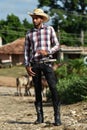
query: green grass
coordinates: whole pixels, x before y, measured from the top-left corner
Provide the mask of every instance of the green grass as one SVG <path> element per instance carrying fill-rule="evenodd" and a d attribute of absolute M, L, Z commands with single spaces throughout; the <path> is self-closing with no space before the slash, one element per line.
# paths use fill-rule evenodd
<path fill-rule="evenodd" d="M 16 77 L 20 75 L 25 74 L 27 73 L 25 67 L 23 66 L 14 66 L 10 68 L 0 68 L 0 76 L 5 76 L 12 77 Z"/>

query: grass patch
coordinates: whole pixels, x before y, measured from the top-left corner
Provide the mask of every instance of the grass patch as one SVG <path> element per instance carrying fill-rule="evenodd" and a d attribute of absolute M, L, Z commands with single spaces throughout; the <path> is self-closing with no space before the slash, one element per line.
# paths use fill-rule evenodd
<path fill-rule="evenodd" d="M 25 67 L 23 66 L 14 66 L 10 68 L 1 68 L 0 71 L 0 76 L 5 76 L 12 77 L 16 77 L 20 75 L 25 74 L 27 73 Z"/>

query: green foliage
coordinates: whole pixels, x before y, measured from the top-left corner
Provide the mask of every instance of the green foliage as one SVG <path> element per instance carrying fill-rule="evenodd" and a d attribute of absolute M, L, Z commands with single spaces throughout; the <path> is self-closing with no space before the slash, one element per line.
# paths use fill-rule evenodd
<path fill-rule="evenodd" d="M 65 78 L 61 80 L 59 80 L 59 83 L 57 85 L 57 89 L 61 99 L 62 103 L 66 104 L 75 103 L 80 101 L 87 100 L 87 77 L 79 77 L 75 75 L 73 75 L 69 77 L 67 78 L 69 79 Z"/>
<path fill-rule="evenodd" d="M 68 74 L 77 74 L 81 76 L 82 74 L 83 76 L 83 69 L 85 65 L 84 64 L 82 59 L 76 59 L 72 60 L 69 60 L 68 64 L 67 65 L 67 70 Z"/>
<path fill-rule="evenodd" d="M 17 39 L 17 38 L 24 37 L 26 32 L 28 32 L 26 31 L 32 27 L 32 24 L 29 24 L 27 20 L 25 19 L 24 19 L 22 24 L 20 20 L 17 16 L 16 16 L 13 14 L 9 15 L 8 15 L 6 20 L 1 20 L 0 23 L 0 36 L 2 37 L 3 43 L 4 44 L 8 44 L 6 43 L 11 42 Z"/>
<path fill-rule="evenodd" d="M 69 60 L 64 63 L 64 60 L 61 66 L 56 69 L 55 74 L 56 74 L 58 79 L 57 86 L 56 85 L 58 93 L 62 102 L 62 103 L 66 104 L 75 103 L 79 101 L 87 100 L 87 67 L 85 64 L 84 66 L 83 59 L 75 59 L 73 60 Z M 47 98 L 50 99 L 51 95 L 49 91 L 47 94 Z"/>
<path fill-rule="evenodd" d="M 60 27 L 60 39 L 61 43 L 72 46 L 70 45 L 72 45 L 76 46 L 74 45 L 80 46 L 81 44 L 81 39 L 80 41 L 81 33 L 82 29 L 84 32 L 84 34 L 86 30 L 87 32 L 87 0 L 81 1 L 83 0 L 64 0 L 66 1 L 62 0 L 38 0 L 39 4 L 39 7 L 43 7 L 43 8 L 45 7 L 45 11 L 47 9 L 47 12 L 48 12 L 51 17 L 52 15 L 52 24 L 54 27 L 56 31 L 58 31 L 58 27 Z M 84 38 L 84 44 L 87 45 L 87 40 L 85 35 Z M 67 33 L 64 35 L 62 35 L 63 32 Z M 46 7 L 49 7 L 47 8 Z M 70 35 L 72 36 L 69 36 Z"/>
<path fill-rule="evenodd" d="M 13 14 L 7 16 L 7 21 L 6 21 L 8 26 L 11 27 L 13 27 L 13 31 L 14 29 L 18 30 L 18 29 L 21 25 L 21 23 L 18 17 Z"/>
<path fill-rule="evenodd" d="M 26 20 L 28 19 L 24 19 L 23 22 L 23 26 L 24 26 L 26 30 L 33 27 L 33 24 L 31 24 Z"/>
<path fill-rule="evenodd" d="M 53 0 L 38 0 L 39 4 L 38 6 L 40 7 L 44 5 L 45 6 L 50 6 L 51 5 Z"/>
<path fill-rule="evenodd" d="M 61 67 L 57 67 L 59 68 L 55 71 L 55 75 L 56 74 L 58 78 L 63 78 L 67 76 L 67 67 L 65 63 L 64 65 L 62 65 Z"/>
<path fill-rule="evenodd" d="M 73 35 L 69 33 L 66 33 L 63 29 L 60 33 L 61 35 L 60 39 L 60 43 L 64 44 L 68 46 L 73 46 L 77 45 L 80 46 L 81 44 L 80 40 L 78 39 L 80 38 L 75 35 Z"/>
<path fill-rule="evenodd" d="M 85 70 L 87 70 L 85 65 L 84 64 L 83 59 L 76 59 L 72 60 L 70 59 L 66 61 L 64 62 L 66 63 L 62 63 L 60 67 L 57 68 L 55 72 L 57 76 L 57 77 L 61 78 L 65 78 L 73 74 L 75 74 L 79 76 L 82 76 L 83 74 L 86 75 L 87 74 Z"/>

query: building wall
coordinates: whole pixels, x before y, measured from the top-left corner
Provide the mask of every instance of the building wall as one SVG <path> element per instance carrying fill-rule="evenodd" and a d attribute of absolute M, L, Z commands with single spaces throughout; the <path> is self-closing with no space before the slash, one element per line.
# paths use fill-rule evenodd
<path fill-rule="evenodd" d="M 13 64 L 11 65 L 23 64 L 24 62 L 24 58 L 23 54 L 11 54 L 13 55 L 7 54 L 0 54 L 0 61 L 3 62 L 11 62 Z"/>
<path fill-rule="evenodd" d="M 2 45 L 2 38 L 0 36 L 0 48 Z"/>
<path fill-rule="evenodd" d="M 0 60 L 3 61 L 10 60 L 8 61 L 12 62 L 11 57 L 11 55 L 7 54 L 0 54 Z"/>
<path fill-rule="evenodd" d="M 24 58 L 23 54 L 13 54 L 12 57 L 12 64 L 14 65 L 18 65 L 23 64 L 24 60 Z"/>

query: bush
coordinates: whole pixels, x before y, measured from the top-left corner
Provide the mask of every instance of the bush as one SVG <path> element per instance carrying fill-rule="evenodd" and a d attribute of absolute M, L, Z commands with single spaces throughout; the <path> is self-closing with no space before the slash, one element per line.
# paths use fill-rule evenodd
<path fill-rule="evenodd" d="M 61 99 L 62 103 L 67 104 L 75 103 L 79 101 L 82 101 L 87 99 L 87 77 L 80 77 L 73 75 L 74 76 L 67 78 L 69 79 L 66 78 L 58 81 L 60 82 L 57 84 L 57 89 Z"/>
<path fill-rule="evenodd" d="M 87 100 L 87 77 L 86 79 L 87 75 L 87 65 L 86 67 L 83 63 L 83 60 L 81 59 L 73 59 L 75 60 L 70 60 L 66 63 L 65 63 L 55 71 L 56 76 L 57 75 L 58 80 L 57 87 L 56 85 L 58 92 L 58 93 L 61 99 L 62 103 L 67 104 L 75 103 L 79 101 Z M 51 94 L 49 91 L 47 94 L 47 99 L 50 99 L 51 95 Z"/>

